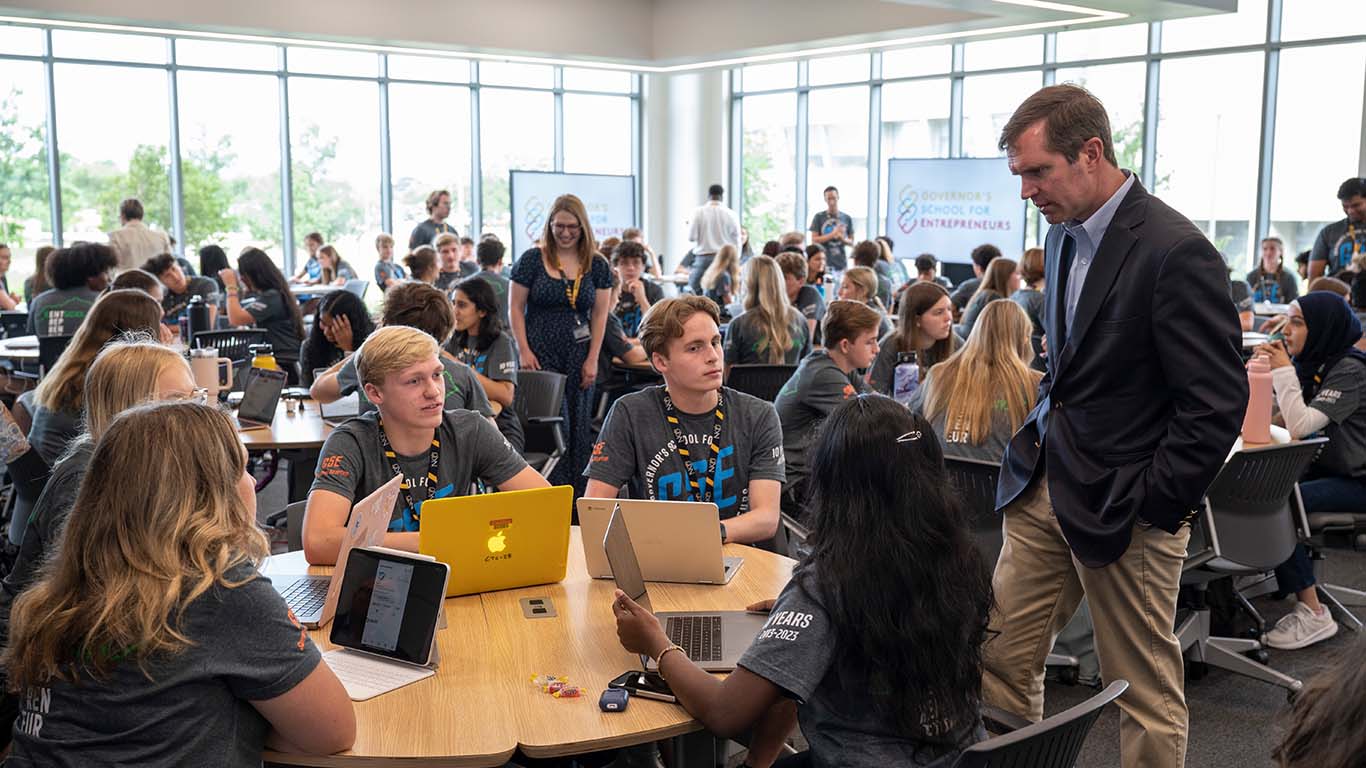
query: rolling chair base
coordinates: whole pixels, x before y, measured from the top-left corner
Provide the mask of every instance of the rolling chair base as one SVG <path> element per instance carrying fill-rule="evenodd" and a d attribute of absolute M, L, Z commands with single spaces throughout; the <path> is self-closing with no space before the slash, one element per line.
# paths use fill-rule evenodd
<path fill-rule="evenodd" d="M 1354 631 L 1363 631 L 1363 621 L 1350 611 L 1347 606 L 1359 607 L 1366 606 L 1366 592 L 1331 584 L 1319 584 L 1317 590 L 1320 599 L 1334 615 L 1340 624 Z"/>
<path fill-rule="evenodd" d="M 1183 650 L 1190 661 L 1208 664 L 1287 689 L 1291 695 L 1298 693 L 1303 686 L 1301 681 L 1279 672 L 1244 655 L 1248 652 L 1263 650 L 1262 644 L 1255 640 L 1210 636 L 1210 613 L 1206 610 L 1196 610 L 1179 627 L 1176 634 Z"/>

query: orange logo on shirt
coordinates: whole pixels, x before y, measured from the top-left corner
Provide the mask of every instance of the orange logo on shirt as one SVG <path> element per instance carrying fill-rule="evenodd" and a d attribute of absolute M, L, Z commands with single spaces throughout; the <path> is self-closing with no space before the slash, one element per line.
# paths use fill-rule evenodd
<path fill-rule="evenodd" d="M 350 476 L 349 472 L 342 467 L 342 455 L 332 455 L 323 457 L 319 463 L 317 474 L 318 478 L 329 476 L 333 476 L 346 478 Z"/>
<path fill-rule="evenodd" d="M 307 634 L 305 629 L 297 618 L 292 609 L 287 607 L 287 614 L 290 621 L 294 627 L 300 630 L 300 634 L 298 642 L 296 646 L 299 651 L 304 651 L 306 647 Z"/>
<path fill-rule="evenodd" d="M 856 395 L 855 387 L 851 384 L 845 384 L 843 388 L 842 393 L 844 399 L 848 399 Z"/>
<path fill-rule="evenodd" d="M 609 457 L 605 453 L 605 442 L 597 442 L 594 446 L 590 459 L 590 463 L 599 463 L 608 461 Z"/>

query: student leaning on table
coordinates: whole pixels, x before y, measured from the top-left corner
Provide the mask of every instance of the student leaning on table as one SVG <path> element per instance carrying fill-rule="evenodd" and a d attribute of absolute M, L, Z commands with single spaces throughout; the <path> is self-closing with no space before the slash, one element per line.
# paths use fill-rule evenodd
<path fill-rule="evenodd" d="M 2 661 L 21 703 L 7 765 L 185 765 L 202 763 L 210 754 L 219 766 L 260 766 L 262 749 L 323 754 L 350 748 L 355 736 L 355 714 L 344 689 L 281 598 L 256 569 L 269 547 L 256 525 L 255 481 L 245 470 L 246 454 L 230 416 L 218 409 L 188 402 L 141 405 L 117 415 L 94 448 L 91 465 L 62 534 L 61 553 L 14 604 L 10 642 Z"/>
<path fill-rule="evenodd" d="M 335 564 L 353 501 L 366 497 L 400 472 L 405 478 L 383 545 L 416 552 L 422 504 L 429 499 L 468 495 L 475 479 L 504 491 L 548 487 L 545 478 L 533 471 L 486 418 L 469 410 L 444 410 L 445 370 L 436 340 L 422 331 L 402 326 L 386 326 L 375 331 L 352 357 L 366 396 L 379 410 L 349 420 L 330 434 L 323 446 L 305 511 L 303 538 L 305 556 L 310 564 Z"/>
<path fill-rule="evenodd" d="M 769 620 L 739 661 L 738 670 L 723 681 L 697 668 L 664 634 L 657 619 L 617 589 L 613 605 L 619 639 L 626 650 L 654 657 L 680 703 L 710 731 L 725 738 L 754 728 L 748 764 L 768 766 L 790 728 L 793 706 L 810 751 L 784 760 L 782 764 L 866 768 L 951 765 L 963 748 L 985 737 L 980 720 L 981 656 L 992 592 L 988 576 L 948 481 L 938 443 L 928 422 L 887 397 L 863 394 L 838 406 L 827 419 L 812 450 L 809 515 L 811 548 L 775 602 L 750 607 L 770 610 Z"/>
<path fill-rule="evenodd" d="M 666 384 L 623 396 L 610 409 L 583 475 L 588 478 L 586 497 L 615 498 L 623 485 L 628 485 L 631 498 L 659 500 L 695 500 L 715 503 L 721 516 L 721 540 L 742 543 L 766 541 L 775 534 L 779 520 L 779 499 L 784 470 L 781 427 L 772 404 L 722 386 L 722 356 L 717 304 L 704 297 L 692 295 L 662 301 L 652 306 L 641 322 L 640 340 L 653 367 L 661 374 Z"/>

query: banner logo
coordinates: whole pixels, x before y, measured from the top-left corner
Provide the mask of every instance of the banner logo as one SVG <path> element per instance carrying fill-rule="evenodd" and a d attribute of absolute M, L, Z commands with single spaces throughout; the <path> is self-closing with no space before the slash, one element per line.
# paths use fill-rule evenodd
<path fill-rule="evenodd" d="M 917 220 L 919 193 L 912 185 L 907 185 L 900 190 L 898 207 L 897 224 L 903 234 L 909 234 L 915 230 L 917 225 Z"/>
<path fill-rule="evenodd" d="M 526 200 L 524 211 L 526 222 L 524 233 L 526 237 L 534 243 L 539 239 L 544 222 L 545 206 L 538 197 L 532 196 Z"/>

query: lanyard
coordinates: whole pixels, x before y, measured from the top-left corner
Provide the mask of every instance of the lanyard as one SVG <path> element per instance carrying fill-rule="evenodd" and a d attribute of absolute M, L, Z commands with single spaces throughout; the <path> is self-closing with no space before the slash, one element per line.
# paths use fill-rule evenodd
<path fill-rule="evenodd" d="M 722 395 L 718 391 L 718 400 L 714 414 L 712 436 L 705 474 L 706 493 L 702 494 L 699 480 L 692 462 L 692 457 L 680 428 L 680 421 L 675 407 L 666 390 L 663 394 L 663 406 L 666 420 L 672 429 L 676 449 L 683 462 L 690 489 L 690 500 L 708 502 L 714 500 L 714 476 L 721 443 L 720 437 L 723 424 L 725 420 Z"/>
<path fill-rule="evenodd" d="M 432 499 L 436 491 L 440 453 L 440 442 L 434 431 L 428 471 L 425 483 L 428 491 L 424 501 Z M 396 476 L 402 476 L 403 474 L 396 455 L 384 430 L 381 417 L 378 421 L 381 446 L 384 456 L 389 460 L 392 472 Z M 404 477 L 404 482 L 400 487 L 406 508 L 412 510 L 415 518 L 418 512 L 417 505 L 412 496 L 411 489 L 415 483 Z"/>
<path fill-rule="evenodd" d="M 572 285 L 561 266 L 558 255 L 555 256 L 555 268 L 559 272 L 560 278 L 564 285 L 565 294 L 571 309 L 576 309 L 577 299 L 580 292 L 581 283 L 583 275 L 580 268 L 580 272 L 572 282 Z"/>

